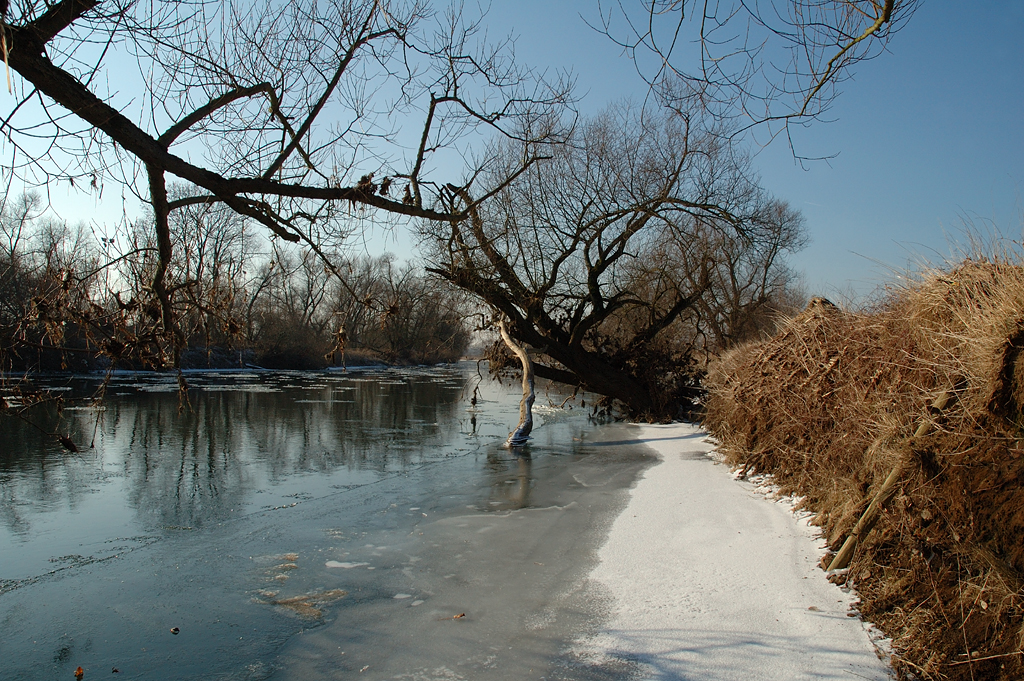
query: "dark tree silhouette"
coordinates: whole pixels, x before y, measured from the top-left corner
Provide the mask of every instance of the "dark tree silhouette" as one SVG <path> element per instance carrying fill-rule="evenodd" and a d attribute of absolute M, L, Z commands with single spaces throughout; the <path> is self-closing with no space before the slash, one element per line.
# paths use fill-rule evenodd
<path fill-rule="evenodd" d="M 538 356 L 535 375 L 568 383 L 624 402 L 633 413 L 663 416 L 690 410 L 699 392 L 699 368 L 694 358 L 702 335 L 714 332 L 702 320 L 703 301 L 727 292 L 720 276 L 728 276 L 727 253 L 736 259 L 732 271 L 764 272 L 763 281 L 771 282 L 784 254 L 801 245 L 801 217 L 760 189 L 750 176 L 747 160 L 712 130 L 703 129 L 699 123 L 666 111 L 651 116 L 634 107 L 620 105 L 581 125 L 572 139 L 549 160 L 538 163 L 485 204 L 470 208 L 471 220 L 429 223 L 424 228 L 430 247 L 431 271 L 480 298 L 494 311 L 515 343 L 530 345 Z M 522 157 L 523 150 L 504 142 L 493 156 L 503 162 L 494 168 L 500 177 Z M 453 189 L 452 209 L 474 205 L 467 192 Z M 739 243 L 747 248 L 726 251 L 722 245 Z"/>
<path fill-rule="evenodd" d="M 159 311 L 156 336 L 171 345 L 174 363 L 184 339 L 175 319 L 174 289 L 165 276 L 174 256 L 169 214 L 188 205 L 216 202 L 267 227 L 277 239 L 304 243 L 327 260 L 323 247 L 343 220 L 399 215 L 445 222 L 466 220 L 471 205 L 454 212 L 437 208 L 448 183 L 470 190 L 483 201 L 545 153 L 544 145 L 562 138 L 550 112 L 568 104 L 570 88 L 564 80 L 550 83 L 515 64 L 507 43 L 488 47 L 479 40 L 480 27 L 456 8 L 437 15 L 416 0 L 288 0 L 281 2 L 86 0 L 22 0 L 3 6 L 3 48 L 15 96 L 0 124 L 9 151 L 2 170 L 32 186 L 64 181 L 101 190 L 108 182 L 121 182 L 151 203 L 157 260 L 148 289 Z M 536 155 L 528 157 L 503 180 L 489 173 L 490 185 L 480 185 L 479 167 L 463 165 L 457 176 L 438 183 L 435 168 L 451 158 L 468 157 L 468 146 L 482 130 L 529 140 Z M 168 196 L 168 174 L 184 182 L 185 195 Z"/>

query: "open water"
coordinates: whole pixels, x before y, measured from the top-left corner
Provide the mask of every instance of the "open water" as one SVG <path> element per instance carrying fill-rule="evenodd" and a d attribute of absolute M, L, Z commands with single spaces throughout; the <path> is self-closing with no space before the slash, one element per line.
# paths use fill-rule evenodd
<path fill-rule="evenodd" d="M 558 409 L 565 396 L 541 391 L 532 443 L 519 456 L 501 446 L 518 417 L 519 389 L 478 377 L 475 363 L 443 368 L 349 372 L 213 372 L 188 374 L 187 402 L 181 403 L 175 376 L 136 374 L 115 377 L 99 407 L 92 402 L 96 378 L 54 379 L 48 385 L 64 396 L 64 414 L 37 407 L 27 421 L 0 419 L 0 679 L 71 679 L 80 665 L 89 679 L 422 679 L 593 678 L 595 672 L 568 653 L 572 642 L 601 626 L 609 602 L 587 578 L 611 522 L 627 501 L 628 489 L 653 459 L 648 449 L 632 443 L 621 426 L 595 424 L 577 399 Z M 82 451 L 69 454 L 53 433 L 68 433 Z"/>

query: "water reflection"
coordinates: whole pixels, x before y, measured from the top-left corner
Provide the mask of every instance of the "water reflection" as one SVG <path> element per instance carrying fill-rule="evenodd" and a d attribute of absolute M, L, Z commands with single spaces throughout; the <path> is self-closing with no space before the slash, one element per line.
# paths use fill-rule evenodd
<path fill-rule="evenodd" d="M 515 452 L 495 450 L 488 453 L 487 460 L 491 491 L 489 506 L 495 510 L 515 510 L 531 506 L 532 468 L 532 458 L 528 450 Z"/>
<path fill-rule="evenodd" d="M 0 439 L 0 520 L 14 535 L 27 537 L 39 516 L 55 510 L 80 508 L 84 497 L 98 491 L 123 492 L 128 506 L 135 511 L 143 529 L 199 527 L 232 515 L 269 488 L 295 476 L 349 474 L 340 484 L 362 484 L 381 474 L 442 454 L 441 444 L 450 441 L 461 426 L 455 414 L 468 378 L 455 368 L 361 376 L 331 374 L 211 374 L 190 376 L 187 406 L 181 413 L 174 377 L 136 376 L 115 379 L 100 410 L 88 407 L 92 384 L 84 379 L 73 382 L 66 399 L 69 406 L 60 418 L 52 408 L 30 414 L 37 427 L 7 418 Z M 82 450 L 78 455 L 66 453 L 49 433 L 69 431 Z"/>

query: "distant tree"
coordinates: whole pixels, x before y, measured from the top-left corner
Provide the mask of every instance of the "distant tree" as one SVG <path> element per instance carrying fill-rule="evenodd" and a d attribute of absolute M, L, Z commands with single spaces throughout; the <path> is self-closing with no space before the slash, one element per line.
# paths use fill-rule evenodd
<path fill-rule="evenodd" d="M 30 251 L 33 224 L 39 213 L 40 199 L 36 196 L 26 194 L 19 197 L 4 197 L 0 203 L 0 326 L 3 330 L 2 348 L 10 348 L 19 327 L 23 323 L 30 300 L 35 293 L 32 281 L 37 275 L 36 265 Z"/>
<path fill-rule="evenodd" d="M 429 270 L 481 299 L 504 321 L 511 340 L 531 346 L 542 359 L 535 367 L 536 375 L 568 383 L 624 402 L 634 414 L 675 415 L 692 407 L 699 390 L 700 369 L 695 360 L 699 333 L 712 333 L 701 316 L 706 298 L 727 294 L 721 278 L 747 270 L 763 275 L 753 286 L 763 293 L 772 284 L 785 253 L 802 245 L 801 218 L 756 185 L 745 159 L 714 130 L 702 128 L 702 121 L 667 112 L 652 114 L 624 104 L 580 125 L 574 137 L 548 161 L 537 163 L 486 204 L 472 208 L 470 222 L 431 223 L 422 227 L 430 242 Z M 505 142 L 495 156 L 511 167 L 523 151 Z M 452 191 L 465 205 L 474 206 L 466 191 Z"/>
<path fill-rule="evenodd" d="M 801 309 L 804 303 L 797 275 L 785 265 L 784 255 L 802 249 L 807 241 L 802 215 L 780 200 L 770 206 L 766 222 L 771 228 L 759 232 L 756 239 L 744 234 L 725 231 L 695 218 L 689 226 L 685 243 L 678 241 L 678 232 L 668 233 L 664 236 L 672 254 L 671 272 L 695 289 L 705 282 L 704 292 L 695 303 L 693 331 L 708 352 L 717 354 L 735 344 L 756 338 L 762 333 L 774 333 L 776 320 Z M 706 270 L 701 267 L 702 263 L 710 263 Z"/>
<path fill-rule="evenodd" d="M 96 328 L 103 323 L 94 303 L 94 295 L 101 285 L 97 264 L 100 254 L 91 234 L 81 225 L 71 225 L 43 214 L 40 199 L 34 193 L 0 199 L 0 372 L 38 368 L 49 370 L 87 367 L 88 346 Z"/>
<path fill-rule="evenodd" d="M 180 290 L 181 311 L 178 315 L 188 345 L 230 345 L 240 340 L 242 328 L 240 307 L 246 297 L 246 289 L 251 285 L 249 271 L 255 269 L 260 256 L 263 240 L 256 237 L 253 222 L 233 211 L 223 204 L 188 204 L 171 213 L 169 218 L 174 256 L 171 271 Z"/>
<path fill-rule="evenodd" d="M 3 51 L 14 77 L 14 96 L 0 120 L 0 131 L 8 141 L 3 169 L 29 184 L 48 185 L 63 181 L 100 190 L 117 181 L 150 202 L 156 259 L 146 291 L 160 312 L 147 335 L 166 343 L 171 364 L 186 341 L 175 315 L 181 291 L 167 281 L 175 250 L 170 214 L 192 205 L 221 204 L 269 229 L 280 240 L 303 243 L 326 259 L 325 246 L 352 215 L 410 216 L 428 220 L 463 221 L 472 206 L 440 212 L 435 205 L 447 190 L 433 178 L 445 158 L 470 158 L 468 146 L 482 129 L 536 143 L 505 178 L 489 172 L 490 185 L 479 182 L 482 160 L 445 179 L 485 200 L 543 154 L 544 142 L 557 142 L 563 133 L 549 114 L 569 102 L 568 83 L 548 83 L 514 63 L 508 43 L 488 46 L 479 41 L 480 24 L 466 18 L 460 6 L 438 14 L 417 0 L 257 0 L 252 3 L 114 0 L 30 0 L 3 5 Z M 172 196 L 166 176 L 178 177 L 188 189 Z"/>
<path fill-rule="evenodd" d="M 333 277 L 313 253 L 275 244 L 260 302 L 254 307 L 254 324 L 251 346 L 261 366 L 288 368 L 316 368 L 342 361 L 374 361 L 395 364 L 423 364 L 457 360 L 468 346 L 469 334 L 465 320 L 465 296 L 427 274 L 415 263 L 398 264 L 393 255 L 350 258 L 331 252 L 330 259 L 345 271 L 344 281 Z"/>
<path fill-rule="evenodd" d="M 399 266 L 391 259 L 380 259 L 379 279 L 381 287 L 378 303 L 370 306 L 375 313 L 373 325 L 365 326 L 361 334 L 363 347 L 376 352 L 387 361 L 408 364 L 422 364 L 458 360 L 468 347 L 471 332 L 467 327 L 468 303 L 466 294 L 456 290 L 434 276 L 428 276 L 420 266 L 410 263 Z"/>
<path fill-rule="evenodd" d="M 172 308 L 183 341 L 182 350 L 190 348 L 189 365 L 203 364 L 197 353 L 244 344 L 244 319 L 248 292 L 266 241 L 255 237 L 252 222 L 220 204 L 189 204 L 170 214 L 169 219 L 173 256 L 163 277 L 171 294 Z M 110 308 L 129 310 L 131 331 L 124 335 L 125 327 L 111 327 L 110 333 L 123 348 L 118 360 L 133 357 L 136 363 L 144 356 L 149 358 L 143 363 L 159 367 L 164 360 L 159 335 L 147 333 L 161 317 L 155 301 L 145 295 L 159 264 L 159 251 L 151 221 L 142 219 L 120 227 L 114 237 L 102 237 L 103 255 L 110 264 L 105 293 L 98 302 Z M 181 195 L 181 186 L 171 186 L 172 195 Z"/>

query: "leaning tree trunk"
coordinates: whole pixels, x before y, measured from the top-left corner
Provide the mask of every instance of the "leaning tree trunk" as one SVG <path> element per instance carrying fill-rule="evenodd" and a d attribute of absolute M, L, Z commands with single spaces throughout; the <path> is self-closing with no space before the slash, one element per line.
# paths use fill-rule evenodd
<path fill-rule="evenodd" d="M 522 382 L 523 394 L 520 405 L 520 417 L 518 427 L 509 436 L 505 444 L 510 448 L 524 446 L 528 441 L 533 425 L 532 407 L 535 401 L 534 376 L 534 368 L 525 346 L 517 344 L 508 333 L 504 319 L 499 324 L 500 333 L 505 343 L 509 348 L 521 361 L 523 372 L 523 378 Z"/>

